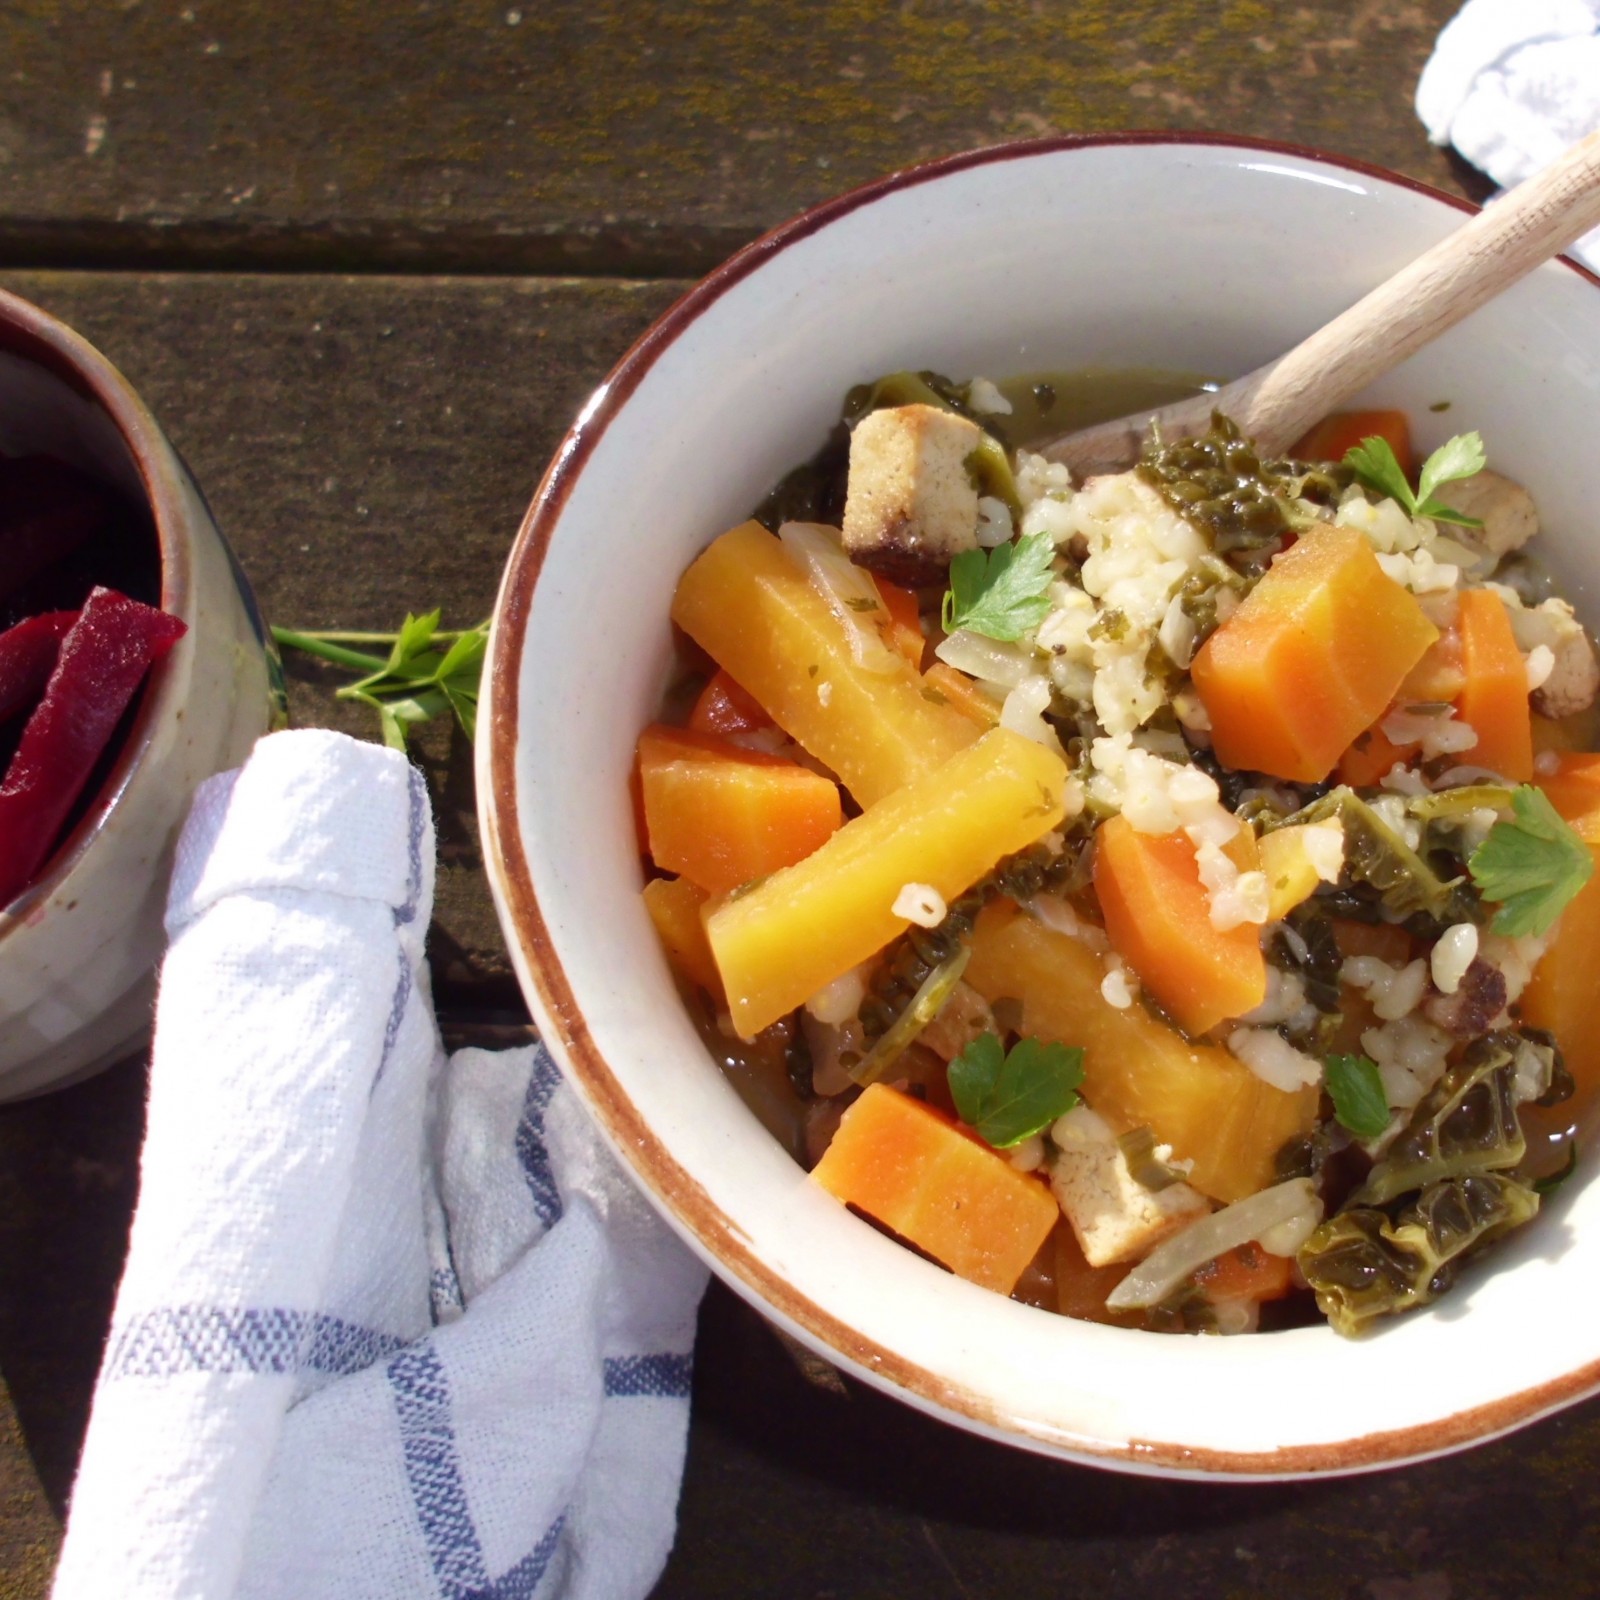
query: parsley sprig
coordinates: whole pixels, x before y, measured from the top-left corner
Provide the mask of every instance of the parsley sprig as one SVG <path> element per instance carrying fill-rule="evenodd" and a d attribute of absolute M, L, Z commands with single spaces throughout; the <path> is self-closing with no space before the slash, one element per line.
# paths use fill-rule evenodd
<path fill-rule="evenodd" d="M 1078 1103 L 1077 1090 L 1083 1079 L 1083 1049 L 1023 1037 L 1006 1053 L 998 1035 L 989 1031 L 974 1041 L 948 1064 L 948 1082 L 958 1115 L 995 1149 L 1006 1149 L 1043 1130 Z"/>
<path fill-rule="evenodd" d="M 1513 818 L 1498 820 L 1468 861 L 1469 872 L 1482 897 L 1501 906 L 1492 923 L 1493 931 L 1509 937 L 1544 934 L 1591 877 L 1595 865 L 1589 848 L 1560 816 L 1543 791 L 1531 785 L 1519 785 L 1511 795 Z"/>
<path fill-rule="evenodd" d="M 441 631 L 439 609 L 419 617 L 409 614 L 397 633 L 312 632 L 272 627 L 276 643 L 362 673 L 360 680 L 337 689 L 337 698 L 365 703 L 377 711 L 385 745 L 405 750 L 407 728 L 441 715 L 453 714 L 469 740 L 474 736 L 481 673 L 488 642 L 488 622 L 460 631 Z M 350 647 L 359 644 L 391 646 L 386 658 Z"/>
<path fill-rule="evenodd" d="M 961 552 L 950 563 L 950 588 L 943 600 L 942 621 L 946 632 L 962 629 L 1005 642 L 1014 642 L 1045 619 L 1050 607 L 1047 591 L 1052 575 L 1054 544 L 1048 533 L 1040 532 L 986 551 L 979 549 Z"/>
<path fill-rule="evenodd" d="M 1333 1103 L 1336 1120 L 1359 1139 L 1368 1140 L 1375 1138 L 1388 1126 L 1391 1112 L 1377 1064 L 1365 1055 L 1335 1054 L 1324 1058 L 1324 1084 Z"/>
<path fill-rule="evenodd" d="M 1480 435 L 1475 431 L 1451 438 L 1428 457 L 1421 468 L 1418 490 L 1414 493 L 1390 445 L 1381 436 L 1369 436 L 1347 451 L 1344 459 L 1363 483 L 1398 502 L 1409 515 L 1474 528 L 1482 526 L 1480 520 L 1451 509 L 1435 498 L 1435 492 L 1443 483 L 1472 477 L 1486 466 L 1486 456 Z"/>

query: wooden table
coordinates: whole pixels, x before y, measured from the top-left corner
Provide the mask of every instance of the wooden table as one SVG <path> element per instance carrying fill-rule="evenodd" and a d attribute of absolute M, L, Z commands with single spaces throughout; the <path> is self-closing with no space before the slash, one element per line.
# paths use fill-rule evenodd
<path fill-rule="evenodd" d="M 754 0 L 344 4 L 337 0 L 13 0 L 0 11 L 0 281 L 78 326 L 130 375 L 199 475 L 271 618 L 307 627 L 376 628 L 437 602 L 457 624 L 485 614 L 520 513 L 565 424 L 631 339 L 701 271 L 799 207 L 909 161 L 1006 138 L 1130 127 L 1206 128 L 1293 139 L 1480 195 L 1483 181 L 1427 144 L 1410 106 L 1417 73 L 1456 0 L 1062 0 L 906 0 L 900 5 Z M 658 1595 L 1013 1597 L 1016 1593 L 1403 1600 L 1576 1596 L 1600 1591 L 1600 1402 L 1458 1458 L 1353 1480 L 1249 1488 L 1157 1482 L 1051 1464 L 968 1437 L 850 1383 L 837 1394 L 810 1385 L 753 1312 L 715 1285 L 703 1309 L 680 1537 Z M 136 1191 L 144 1064 L 136 1059 L 61 1095 L 0 1111 L 0 1374 L 0 1600 L 44 1595 Z M 419 746 L 440 815 L 441 881 L 432 944 L 441 1013 L 454 1036 L 493 1040 L 525 1021 L 484 887 L 465 744 L 441 729 Z M 297 719 L 369 732 L 314 669 L 295 667 Z"/>

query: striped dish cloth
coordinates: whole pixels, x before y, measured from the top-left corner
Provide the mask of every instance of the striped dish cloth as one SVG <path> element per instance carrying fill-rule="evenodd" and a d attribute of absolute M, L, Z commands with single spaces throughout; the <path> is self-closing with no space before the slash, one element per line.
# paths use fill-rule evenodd
<path fill-rule="evenodd" d="M 412 1600 L 542 1600 L 641 1596 L 653 1585 L 671 1545 L 684 1454 L 694 1316 L 707 1275 L 631 1188 L 544 1050 L 440 1052 L 422 950 L 433 894 L 433 827 L 422 779 L 399 754 L 319 730 L 265 738 L 244 768 L 203 786 L 181 839 L 171 892 L 138 1208 L 56 1578 L 55 1600 Z"/>
<path fill-rule="evenodd" d="M 1585 135 L 1600 129 L 1600 0 L 1469 0 L 1442 32 L 1419 80 L 1415 107 L 1434 144 L 1453 144 L 1463 157 L 1507 189 L 1536 173 Z M 1600 233 L 1597 229 L 1568 252 L 1600 272 Z"/>

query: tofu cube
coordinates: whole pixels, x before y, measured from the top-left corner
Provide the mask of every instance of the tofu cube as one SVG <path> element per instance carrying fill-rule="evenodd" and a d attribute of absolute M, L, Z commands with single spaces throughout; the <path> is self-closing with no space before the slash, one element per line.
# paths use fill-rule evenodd
<path fill-rule="evenodd" d="M 1182 1181 L 1157 1191 L 1146 1188 L 1135 1180 L 1109 1126 L 1093 1111 L 1081 1105 L 1057 1120 L 1050 1135 L 1059 1149 L 1050 1174 L 1051 1187 L 1076 1236 L 1087 1262 L 1095 1267 L 1142 1258 L 1166 1237 L 1210 1212 L 1210 1202 Z"/>
<path fill-rule="evenodd" d="M 1557 719 L 1589 709 L 1600 690 L 1600 668 L 1592 644 L 1569 602 L 1554 597 L 1533 608 L 1508 603 L 1508 612 L 1518 648 L 1526 654 L 1542 644 L 1552 652 L 1554 664 L 1544 683 L 1533 694 L 1533 708 L 1542 715 Z"/>
<path fill-rule="evenodd" d="M 982 431 L 972 421 L 933 406 L 913 405 L 873 411 L 857 424 L 851 436 L 847 497 L 843 523 L 843 545 L 854 560 L 899 583 L 915 587 L 941 580 L 953 555 L 977 547 L 978 489 L 968 462 L 981 441 Z"/>

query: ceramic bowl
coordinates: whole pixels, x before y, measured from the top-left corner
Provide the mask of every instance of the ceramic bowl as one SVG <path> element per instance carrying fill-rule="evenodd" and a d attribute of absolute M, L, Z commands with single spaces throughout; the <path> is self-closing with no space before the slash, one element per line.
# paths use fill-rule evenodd
<path fill-rule="evenodd" d="M 1280 353 L 1464 220 L 1465 204 L 1370 168 L 1258 142 L 1163 135 L 1008 146 L 912 169 L 811 211 L 744 250 L 671 309 L 628 354 L 582 413 L 549 469 L 518 536 L 500 592 L 479 742 L 479 793 L 495 895 L 522 984 L 545 1037 L 639 1183 L 712 1269 L 777 1323 L 842 1367 L 923 1409 L 993 1438 L 1080 1462 L 1170 1475 L 1263 1478 L 1345 1472 L 1446 1452 L 1517 1426 L 1600 1388 L 1600 1327 L 1586 1311 L 1600 1268 L 1600 1185 L 1571 1182 L 1538 1220 L 1447 1300 L 1358 1343 L 1318 1327 L 1234 1339 L 1167 1337 L 1069 1321 L 979 1290 L 894 1245 L 816 1188 L 748 1112 L 708 1057 L 681 1007 L 643 908 L 627 781 L 635 737 L 656 709 L 670 661 L 668 598 L 688 561 L 821 443 L 850 384 L 904 367 L 989 376 L 1091 367 L 1187 369 L 1231 378 Z M 1533 488 L 1544 516 L 1544 556 L 1587 614 L 1600 573 L 1600 453 L 1592 444 L 1600 361 L 1600 283 L 1568 262 L 1550 263 L 1367 392 L 1365 402 L 1407 408 L 1427 449 L 1455 431 L 1481 429 L 1493 464 Z"/>
<path fill-rule="evenodd" d="M 66 326 L 14 296 L 0 292 L 0 454 L 51 453 L 150 508 L 160 552 L 162 608 L 186 621 L 189 628 L 142 694 L 136 718 L 94 803 L 33 886 L 0 913 L 0 1099 L 12 1099 L 79 1079 L 138 1047 L 150 1028 L 155 966 L 164 946 L 162 920 L 172 847 L 198 782 L 239 762 L 277 714 L 282 695 L 252 596 L 193 479 L 134 390 L 103 356 Z"/>

